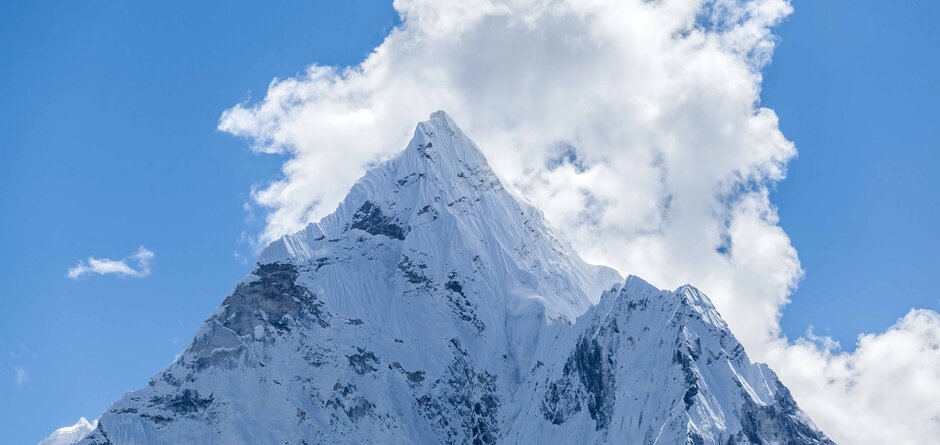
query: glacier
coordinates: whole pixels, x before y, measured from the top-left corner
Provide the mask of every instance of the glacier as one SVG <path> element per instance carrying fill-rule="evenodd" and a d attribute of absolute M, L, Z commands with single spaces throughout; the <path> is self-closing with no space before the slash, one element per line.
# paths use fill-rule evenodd
<path fill-rule="evenodd" d="M 785 387 L 766 365 L 752 363 L 707 297 L 692 286 L 663 291 L 634 276 L 624 278 L 611 268 L 586 263 L 547 222 L 542 213 L 501 183 L 478 148 L 442 110 L 416 127 L 413 139 L 399 155 L 369 170 L 332 214 L 266 246 L 253 270 L 205 321 L 181 356 L 141 389 L 125 395 L 102 414 L 95 428 L 79 444 L 447 444 L 574 443 L 675 444 L 832 444 L 799 408 Z"/>

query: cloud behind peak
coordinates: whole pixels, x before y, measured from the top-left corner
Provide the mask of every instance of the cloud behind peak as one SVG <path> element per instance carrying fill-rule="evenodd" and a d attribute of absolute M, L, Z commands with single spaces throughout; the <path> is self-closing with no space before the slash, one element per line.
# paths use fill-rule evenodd
<path fill-rule="evenodd" d="M 587 260 L 612 266 L 666 288 L 693 282 L 708 295 L 752 356 L 771 363 L 812 418 L 839 443 L 885 443 L 871 430 L 891 431 L 894 443 L 927 443 L 940 435 L 940 406 L 935 403 L 940 374 L 930 370 L 940 355 L 932 336 L 938 325 L 934 312 L 913 312 L 887 333 L 865 335 L 854 352 L 844 353 L 783 337 L 779 318 L 803 272 L 797 252 L 780 223 L 768 189 L 786 176 L 787 163 L 796 155 L 796 147 L 781 133 L 776 112 L 761 105 L 762 68 L 771 61 L 777 40 L 772 29 L 793 11 L 788 0 L 397 0 L 393 3 L 402 21 L 362 63 L 346 68 L 312 65 L 296 77 L 274 80 L 261 102 L 237 104 L 222 115 L 218 129 L 248 139 L 256 152 L 286 154 L 280 178 L 252 191 L 252 205 L 266 211 L 266 225 L 258 240 L 263 244 L 299 229 L 331 212 L 367 168 L 404 148 L 415 125 L 434 110 L 445 109 L 479 146 L 500 178 L 534 203 Z M 892 340 L 932 346 L 910 351 L 896 362 L 929 370 L 909 380 L 893 365 L 874 359 L 867 368 L 856 366 Z M 882 391 L 890 381 L 905 390 Z"/>

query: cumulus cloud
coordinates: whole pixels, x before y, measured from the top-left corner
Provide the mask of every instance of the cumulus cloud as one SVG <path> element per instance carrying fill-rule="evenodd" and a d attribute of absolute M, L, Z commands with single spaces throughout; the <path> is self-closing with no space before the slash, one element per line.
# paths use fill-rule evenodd
<path fill-rule="evenodd" d="M 782 338 L 779 317 L 802 273 L 797 253 L 779 224 L 767 187 L 783 178 L 796 147 L 780 132 L 774 111 L 760 105 L 761 68 L 771 60 L 775 39 L 771 29 L 793 11 L 788 0 L 395 0 L 402 22 L 359 66 L 340 68 L 313 65 L 296 78 L 273 80 L 263 101 L 236 105 L 222 114 L 219 129 L 250 139 L 256 152 L 287 154 L 280 179 L 252 191 L 253 203 L 267 212 L 262 244 L 330 213 L 368 166 L 391 156 L 405 146 L 415 124 L 436 109 L 446 109 L 483 150 L 498 174 L 517 192 L 533 202 L 588 260 L 613 266 L 667 288 L 690 282 L 705 290 L 753 356 L 779 369 L 797 398 L 826 431 L 843 431 L 847 443 L 873 443 L 852 426 L 862 418 L 876 419 L 879 401 L 861 393 L 867 387 L 849 384 L 844 391 L 829 391 L 828 405 L 811 394 L 818 387 L 809 381 L 864 356 L 864 350 L 892 333 L 865 337 L 854 355 L 800 341 L 792 345 Z M 868 417 L 831 416 L 828 408 L 854 402 Z M 874 364 L 863 372 L 871 382 L 893 373 Z M 916 442 L 916 427 L 894 438 L 894 443 Z M 804 378 L 790 368 L 796 361 L 815 370 Z M 923 384 L 940 388 L 940 378 L 927 374 Z M 883 395 L 902 405 L 906 394 Z M 912 356 L 911 363 L 928 364 Z"/>
<path fill-rule="evenodd" d="M 141 246 L 135 253 L 128 257 L 118 260 L 90 257 L 84 261 L 80 261 L 73 267 L 69 268 L 66 275 L 73 280 L 87 274 L 93 273 L 101 275 L 112 274 L 121 276 L 138 277 L 144 277 L 150 275 L 150 266 L 154 256 L 153 252 Z"/>
<path fill-rule="evenodd" d="M 21 385 L 27 383 L 29 379 L 29 375 L 28 371 L 24 368 L 19 366 L 14 368 L 14 381 L 17 385 Z"/>
<path fill-rule="evenodd" d="M 927 310 L 912 310 L 887 331 L 880 334 L 864 334 L 859 337 L 857 349 L 853 353 L 840 352 L 838 345 L 825 337 L 816 341 L 802 339 L 793 344 L 779 343 L 768 358 L 783 381 L 793 388 L 799 403 L 806 407 L 815 421 L 839 444 L 922 444 L 935 442 L 940 435 L 940 327 L 940 314 Z"/>

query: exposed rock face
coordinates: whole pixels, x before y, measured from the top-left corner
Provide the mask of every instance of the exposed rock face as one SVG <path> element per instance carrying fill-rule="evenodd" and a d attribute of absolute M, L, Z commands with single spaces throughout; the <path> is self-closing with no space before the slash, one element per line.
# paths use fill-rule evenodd
<path fill-rule="evenodd" d="M 204 444 L 433 443 L 501 444 L 505 443 L 830 444 L 799 410 L 789 394 L 765 365 L 753 365 L 706 298 L 691 286 L 665 293 L 632 276 L 625 282 L 611 269 L 587 264 L 549 228 L 539 211 L 515 198 L 492 173 L 482 155 L 446 114 L 439 112 L 418 126 L 412 143 L 399 157 L 377 167 L 360 180 L 334 214 L 268 246 L 255 269 L 206 321 L 181 357 L 142 389 L 113 404 L 84 444 Z"/>
<path fill-rule="evenodd" d="M 560 329 L 553 344 L 537 353 L 538 364 L 521 393 L 533 394 L 541 401 L 537 407 L 529 403 L 515 420 L 512 428 L 525 432 L 517 437 L 526 442 L 577 443 L 788 444 L 832 444 L 799 410 L 789 393 L 765 364 L 752 364 L 707 297 L 688 285 L 671 292 L 658 289 L 631 275 L 624 284 L 611 290 L 573 326 Z M 570 351 L 559 358 L 557 350 Z"/>
<path fill-rule="evenodd" d="M 383 235 L 393 239 L 404 240 L 407 229 L 397 224 L 394 218 L 385 216 L 379 208 L 367 200 L 357 211 L 349 228 L 362 230 L 373 235 Z"/>

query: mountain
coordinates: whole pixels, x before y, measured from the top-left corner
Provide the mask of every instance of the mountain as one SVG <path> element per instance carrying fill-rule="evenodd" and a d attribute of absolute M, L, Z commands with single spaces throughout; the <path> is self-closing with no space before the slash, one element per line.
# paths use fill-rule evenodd
<path fill-rule="evenodd" d="M 614 287 L 570 329 L 563 329 L 537 353 L 536 366 L 520 393 L 527 396 L 511 426 L 509 443 L 739 444 L 832 444 L 799 409 L 786 388 L 766 365 L 752 363 L 706 296 L 688 284 L 673 291 L 663 291 L 631 275 L 623 285 Z"/>
<path fill-rule="evenodd" d="M 443 111 L 418 125 L 411 143 L 400 155 L 368 171 L 331 215 L 267 246 L 254 269 L 204 323 L 189 346 L 170 367 L 154 376 L 145 388 L 128 394 L 102 414 L 98 427 L 81 444 L 220 444 L 554 443 L 831 444 L 805 416 L 770 369 L 752 363 L 706 297 L 690 286 L 664 292 L 633 276 L 624 280 L 612 269 L 587 264 L 546 222 L 541 212 L 506 190 L 475 145 Z"/>
<path fill-rule="evenodd" d="M 71 445 L 83 439 L 91 433 L 97 427 L 97 422 L 92 423 L 82 416 L 76 424 L 58 429 L 43 440 L 37 445 Z"/>

